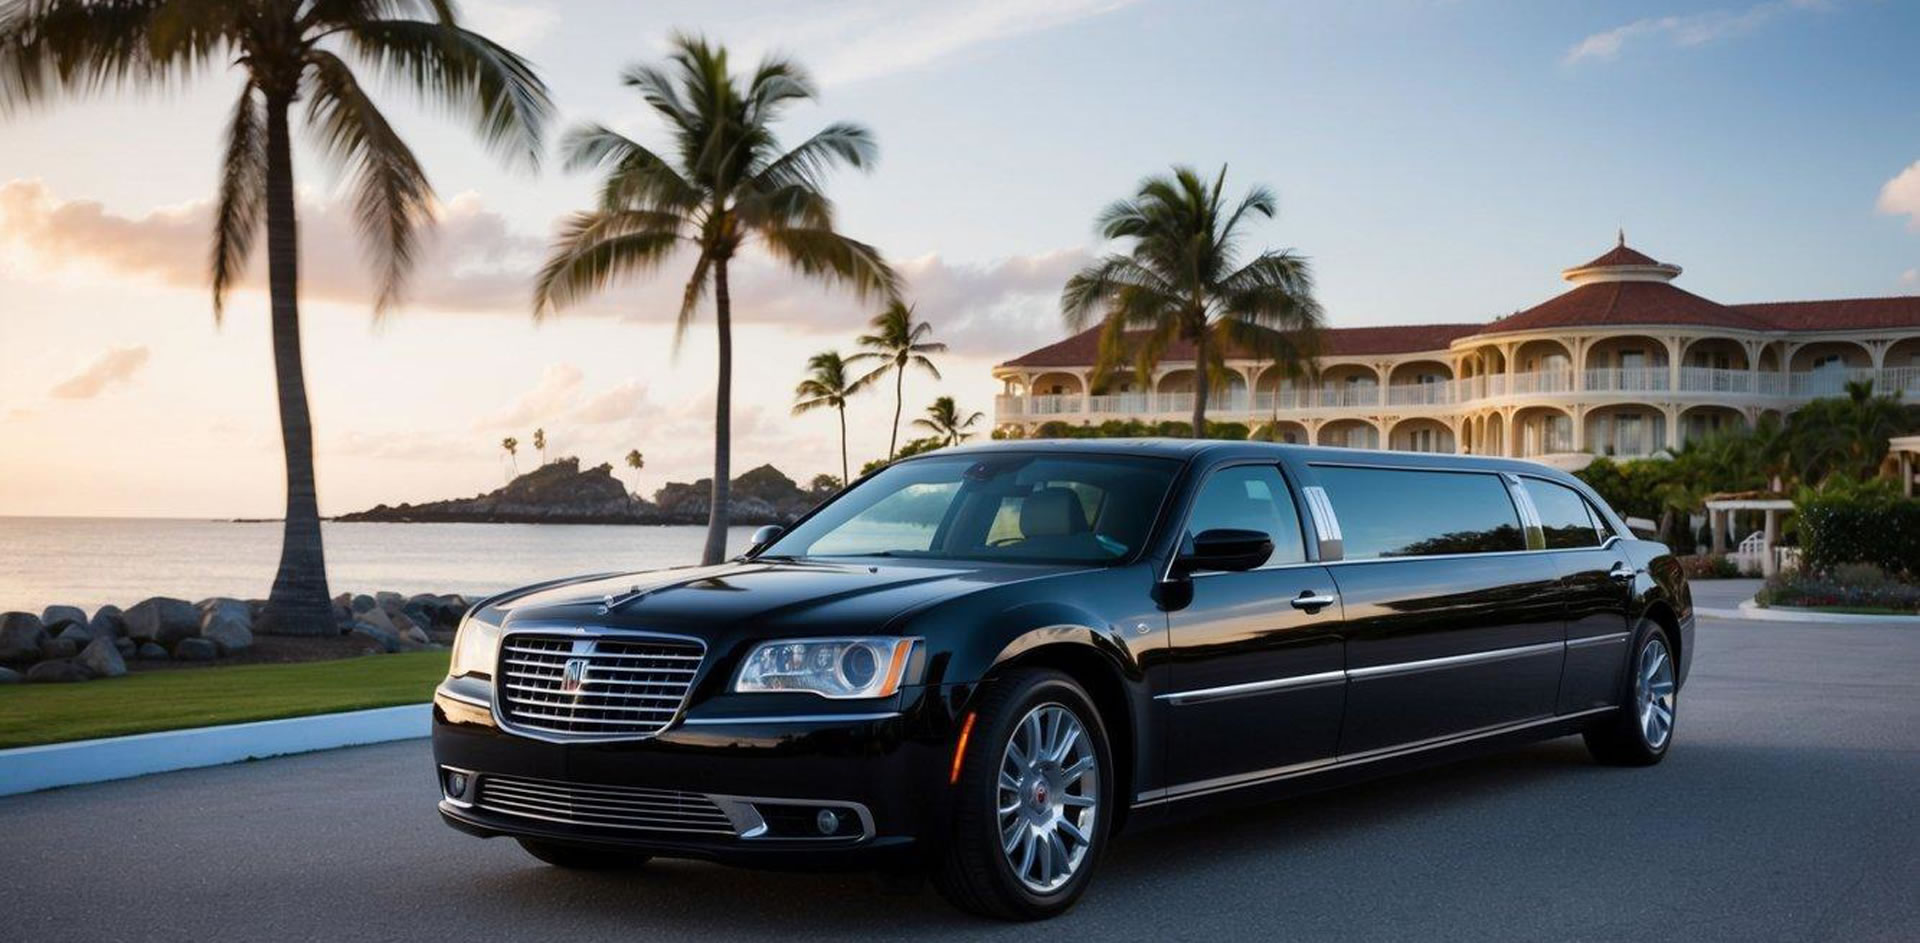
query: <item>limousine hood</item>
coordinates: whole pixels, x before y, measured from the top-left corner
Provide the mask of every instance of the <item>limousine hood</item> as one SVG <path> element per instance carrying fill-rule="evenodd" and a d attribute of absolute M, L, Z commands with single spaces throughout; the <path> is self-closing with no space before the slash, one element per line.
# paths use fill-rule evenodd
<path fill-rule="evenodd" d="M 536 586 L 491 600 L 486 607 L 507 624 L 561 623 L 647 629 L 708 637 L 723 631 L 754 636 L 803 630 L 841 633 L 882 631 L 900 615 L 983 589 L 1070 572 L 1072 567 L 944 561 L 893 561 L 851 562 L 746 560 L 711 566 L 593 576 Z"/>

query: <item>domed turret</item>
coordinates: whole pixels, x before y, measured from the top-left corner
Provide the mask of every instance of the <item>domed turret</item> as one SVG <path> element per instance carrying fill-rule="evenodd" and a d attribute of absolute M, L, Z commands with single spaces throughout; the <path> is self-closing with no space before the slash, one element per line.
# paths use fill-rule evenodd
<path fill-rule="evenodd" d="M 1669 282 L 1683 272 L 1680 266 L 1660 262 L 1625 245 L 1623 229 L 1619 234 L 1614 248 L 1587 263 L 1563 270 L 1562 278 L 1577 286 L 1596 283 L 1634 281 Z"/>

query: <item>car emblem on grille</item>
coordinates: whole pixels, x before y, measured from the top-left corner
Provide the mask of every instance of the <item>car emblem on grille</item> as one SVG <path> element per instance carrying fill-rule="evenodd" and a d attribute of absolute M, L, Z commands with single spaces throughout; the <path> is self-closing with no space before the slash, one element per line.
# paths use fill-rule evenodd
<path fill-rule="evenodd" d="M 562 693 L 571 694 L 577 694 L 582 688 L 588 661 L 583 658 L 570 658 L 565 663 L 560 681 L 559 689 Z"/>

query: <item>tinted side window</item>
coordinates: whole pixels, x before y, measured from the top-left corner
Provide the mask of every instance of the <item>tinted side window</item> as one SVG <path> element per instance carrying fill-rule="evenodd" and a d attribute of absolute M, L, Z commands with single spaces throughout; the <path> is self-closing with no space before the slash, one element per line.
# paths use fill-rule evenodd
<path fill-rule="evenodd" d="M 1586 500 L 1574 490 L 1558 484 L 1535 479 L 1522 478 L 1523 484 L 1540 517 L 1546 549 L 1559 549 L 1597 546 L 1601 541 L 1592 513 Z"/>
<path fill-rule="evenodd" d="M 1345 559 L 1354 559 L 1525 550 L 1525 541 L 1517 511 L 1503 481 L 1489 473 L 1315 466 L 1316 477 L 1327 492 L 1343 533 Z"/>
<path fill-rule="evenodd" d="M 1299 518 L 1291 496 L 1278 470 L 1271 466 L 1249 466 L 1226 467 L 1211 474 L 1196 497 L 1186 528 L 1190 535 L 1218 528 L 1260 530 L 1269 534 L 1275 549 L 1268 563 L 1296 563 L 1305 561 L 1304 543 Z"/>

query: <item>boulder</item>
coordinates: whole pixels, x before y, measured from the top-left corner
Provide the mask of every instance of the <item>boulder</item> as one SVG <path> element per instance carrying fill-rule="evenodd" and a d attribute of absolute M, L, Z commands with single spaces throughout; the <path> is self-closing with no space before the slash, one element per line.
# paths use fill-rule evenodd
<path fill-rule="evenodd" d="M 399 650 L 400 644 L 397 635 L 388 629 L 365 621 L 360 621 L 353 624 L 348 637 L 371 643 L 383 652 L 394 652 Z"/>
<path fill-rule="evenodd" d="M 128 658 L 133 657 L 137 651 L 138 645 L 131 638 L 121 637 L 116 637 L 111 640 L 123 657 Z"/>
<path fill-rule="evenodd" d="M 139 603 L 123 613 L 128 635 L 138 641 L 151 641 L 168 647 L 181 640 L 193 637 L 198 634 L 200 614 L 192 605 L 182 600 L 164 597 L 153 597 Z"/>
<path fill-rule="evenodd" d="M 60 605 L 53 605 L 45 608 L 41 616 L 43 626 L 50 632 L 58 634 L 63 627 L 68 625 L 85 626 L 89 623 L 85 612 L 77 607 Z"/>
<path fill-rule="evenodd" d="M 414 644 L 423 646 L 431 644 L 432 640 L 425 630 L 417 626 L 411 626 L 402 633 L 401 638 Z"/>
<path fill-rule="evenodd" d="M 348 608 L 350 610 L 352 607 L 353 594 L 344 592 L 331 599 L 336 606 Z"/>
<path fill-rule="evenodd" d="M 25 679 L 21 673 L 8 668 L 0 667 L 0 684 L 11 684 L 20 683 Z"/>
<path fill-rule="evenodd" d="M 62 683 L 87 681 L 91 676 L 87 668 L 69 659 L 51 659 L 36 664 L 26 673 L 26 680 L 30 682 Z"/>
<path fill-rule="evenodd" d="M 355 619 L 355 615 L 350 605 L 335 604 L 333 608 L 335 623 L 343 632 L 350 628 Z"/>
<path fill-rule="evenodd" d="M 56 638 L 70 638 L 78 645 L 82 647 L 93 640 L 93 635 L 85 625 L 68 622 L 56 633 Z"/>
<path fill-rule="evenodd" d="M 211 639 L 196 637 L 182 639 L 174 645 L 172 652 L 174 659 L 189 661 L 210 661 L 218 657 L 219 651 L 217 644 Z"/>
<path fill-rule="evenodd" d="M 46 659 L 57 659 L 70 658 L 77 654 L 81 646 L 75 639 L 62 637 L 63 638 L 49 638 L 41 643 L 41 658 Z"/>
<path fill-rule="evenodd" d="M 383 609 L 377 607 L 359 614 L 357 622 L 372 625 L 388 635 L 397 637 L 399 633 L 399 628 L 395 623 L 391 615 Z"/>
<path fill-rule="evenodd" d="M 229 598 L 212 598 L 195 604 L 201 615 L 201 622 L 203 626 L 207 616 L 217 614 L 231 621 L 236 621 L 251 628 L 253 620 L 253 612 L 250 604 L 246 601 Z"/>
<path fill-rule="evenodd" d="M 139 643 L 136 652 L 136 657 L 145 660 L 165 660 L 169 658 L 169 654 L 165 648 L 154 642 Z"/>
<path fill-rule="evenodd" d="M 76 660 L 96 677 L 117 677 L 126 674 L 127 670 L 125 662 L 117 646 L 107 639 L 98 639 L 85 646 Z"/>
<path fill-rule="evenodd" d="M 126 634 L 123 612 L 119 607 L 112 605 L 105 605 L 98 610 L 88 624 L 90 632 L 96 637 L 113 637 Z"/>
<path fill-rule="evenodd" d="M 37 660 L 41 657 L 42 644 L 50 638 L 38 616 L 31 613 L 21 612 L 7 612 L 0 615 L 0 662 L 27 662 Z"/>
<path fill-rule="evenodd" d="M 247 607 L 241 602 L 237 612 L 231 609 L 213 608 L 206 611 L 200 626 L 200 637 L 214 642 L 222 655 L 231 655 L 247 650 L 253 643 L 253 635 L 248 621 L 244 616 Z"/>
<path fill-rule="evenodd" d="M 383 610 L 393 628 L 395 634 L 404 636 L 410 629 L 422 627 L 420 623 L 401 610 Z"/>
<path fill-rule="evenodd" d="M 379 607 L 374 597 L 361 594 L 352 597 L 351 608 L 356 614 L 370 611 Z"/>
<path fill-rule="evenodd" d="M 388 591 L 381 591 L 376 593 L 374 598 L 379 606 L 384 609 L 397 609 L 404 606 L 407 598 L 396 592 Z"/>

